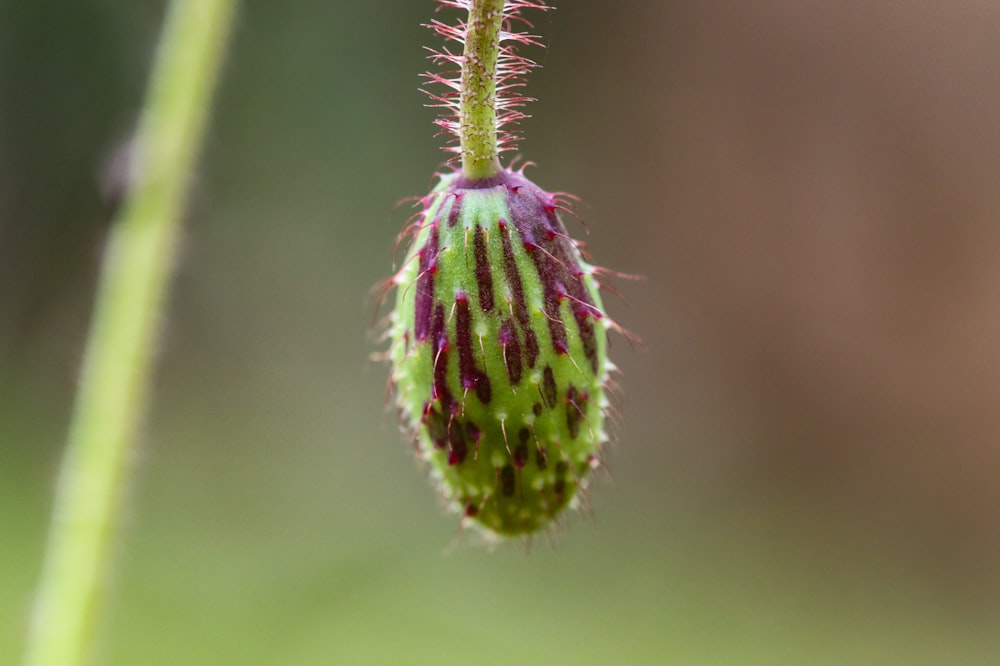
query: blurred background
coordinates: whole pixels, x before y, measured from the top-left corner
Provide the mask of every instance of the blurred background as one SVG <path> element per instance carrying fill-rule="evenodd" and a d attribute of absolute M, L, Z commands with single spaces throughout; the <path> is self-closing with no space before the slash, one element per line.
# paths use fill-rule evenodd
<path fill-rule="evenodd" d="M 392 210 L 400 198 L 425 194 L 443 157 L 418 88 L 433 0 L 251 2 L 240 12 L 195 186 L 162 339 L 155 393 L 143 430 L 98 663 L 111 665 L 360 664 L 994 665 L 1000 662 L 1000 212 L 1000 3 L 965 0 L 610 2 L 567 0 L 535 22 L 547 44 L 528 90 L 535 97 L 520 154 L 540 165 L 528 174 L 545 188 L 575 192 L 586 200 L 587 242 L 597 263 L 647 277 L 608 301 L 613 316 L 645 340 L 641 350 L 613 336 L 612 359 L 624 370 L 624 425 L 610 455 L 611 474 L 594 485 L 592 517 L 573 516 L 563 533 L 489 551 L 456 541 L 457 519 L 444 513 L 404 442 L 383 394 L 386 367 L 370 361 L 368 288 L 391 272 L 392 243 L 410 210 Z M 90 310 L 102 243 L 115 209 L 114 163 L 135 121 L 165 4 L 161 1 L 0 0 L 0 663 L 14 663 L 20 651 Z"/>

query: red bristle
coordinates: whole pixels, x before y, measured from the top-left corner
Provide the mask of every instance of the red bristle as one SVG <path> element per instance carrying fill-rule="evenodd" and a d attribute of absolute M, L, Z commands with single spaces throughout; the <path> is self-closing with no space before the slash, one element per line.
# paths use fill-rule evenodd
<path fill-rule="evenodd" d="M 495 78 L 496 88 L 496 111 L 497 153 L 515 150 L 521 135 L 513 128 L 520 121 L 530 117 L 521 108 L 535 99 L 520 93 L 526 74 L 539 65 L 535 62 L 516 53 L 517 46 L 542 47 L 539 36 L 521 31 L 517 28 L 531 28 L 532 24 L 520 14 L 525 9 L 546 11 L 552 8 L 538 0 L 507 0 L 504 6 L 503 27 L 499 36 L 500 47 Z M 443 87 L 442 93 L 420 88 L 433 102 L 428 107 L 442 109 L 441 115 L 433 122 L 442 130 L 436 134 L 450 137 L 449 143 L 443 150 L 454 154 L 453 161 L 459 155 L 460 105 L 460 73 L 465 56 L 443 47 L 439 49 L 428 48 L 429 58 L 435 65 L 448 68 L 439 72 L 427 72 L 422 75 L 431 85 Z M 463 19 L 450 23 L 434 19 L 425 25 L 447 41 L 464 45 L 467 26 Z M 472 2 L 468 0 L 438 0 L 438 10 L 447 8 L 468 11 Z"/>

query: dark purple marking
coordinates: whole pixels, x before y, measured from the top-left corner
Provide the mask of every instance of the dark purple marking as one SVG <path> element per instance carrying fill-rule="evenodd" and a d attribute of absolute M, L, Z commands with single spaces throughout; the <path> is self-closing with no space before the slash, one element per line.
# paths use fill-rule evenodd
<path fill-rule="evenodd" d="M 454 465 L 461 464 L 467 456 L 467 444 L 463 433 L 463 429 L 459 423 L 454 423 L 448 432 L 448 437 L 450 448 L 448 458 L 448 465 Z"/>
<path fill-rule="evenodd" d="M 515 446 L 513 453 L 513 459 L 515 466 L 519 469 L 523 468 L 527 462 L 529 457 L 527 444 L 530 437 L 530 431 L 525 427 L 521 427 L 518 433 L 519 444 Z"/>
<path fill-rule="evenodd" d="M 598 373 L 597 340 L 593 323 L 591 320 L 592 312 L 589 306 L 574 301 L 572 309 L 583 347 L 584 353 L 590 364 L 591 368 L 595 375 Z"/>
<path fill-rule="evenodd" d="M 419 271 L 416 286 L 415 305 L 414 332 L 417 343 L 426 340 L 431 323 L 434 294 L 434 277 L 437 271 L 438 259 L 438 225 L 436 221 L 431 223 L 431 230 L 427 242 L 419 252 Z"/>
<path fill-rule="evenodd" d="M 503 255 L 503 262 L 504 272 L 512 297 L 512 307 L 515 318 L 525 337 L 524 347 L 525 355 L 525 362 L 528 368 L 534 368 L 539 354 L 539 349 L 536 334 L 532 328 L 530 319 L 527 309 L 521 276 L 514 256 L 508 226 L 502 218 L 498 223 Z"/>
<path fill-rule="evenodd" d="M 528 458 L 528 450 L 526 445 L 522 443 L 516 446 L 513 452 L 513 464 L 519 469 L 524 467 Z"/>
<path fill-rule="evenodd" d="M 540 352 L 535 331 L 530 328 L 524 330 L 525 336 L 525 350 L 526 364 L 528 368 L 533 368 L 537 361 L 538 356 Z"/>
<path fill-rule="evenodd" d="M 541 470 L 545 470 L 547 467 L 547 454 L 546 449 L 542 448 L 538 448 L 536 452 L 536 463 L 540 471 Z"/>
<path fill-rule="evenodd" d="M 542 397 L 545 402 L 547 407 L 552 408 L 556 406 L 558 397 L 556 384 L 552 367 L 547 365 L 543 372 L 543 382 L 541 388 Z"/>
<path fill-rule="evenodd" d="M 570 434 L 573 439 L 577 438 L 579 434 L 581 421 L 584 417 L 588 396 L 586 392 L 578 392 L 576 388 L 571 384 L 568 388 L 566 410 L 567 424 Z"/>
<path fill-rule="evenodd" d="M 459 219 L 461 209 L 462 195 L 461 193 L 455 193 L 454 197 L 448 216 L 448 224 L 449 228 L 455 227 Z"/>
<path fill-rule="evenodd" d="M 474 234 L 474 247 L 475 269 L 480 307 L 485 312 L 491 312 L 494 307 L 493 280 L 482 227 L 476 226 Z"/>
<path fill-rule="evenodd" d="M 509 319 L 505 319 L 501 323 L 498 334 L 498 339 L 499 343 L 503 349 L 503 356 L 510 384 L 514 386 L 518 385 L 522 376 L 522 370 L 521 347 L 513 322 Z"/>
<path fill-rule="evenodd" d="M 537 402 L 533 404 L 533 412 L 536 417 L 540 416 L 543 410 L 542 405 Z"/>
<path fill-rule="evenodd" d="M 444 413 L 427 404 L 424 409 L 422 420 L 427 429 L 428 435 L 432 442 L 435 449 L 444 449 L 448 440 L 448 416 Z"/>
<path fill-rule="evenodd" d="M 569 350 L 566 327 L 561 317 L 561 298 L 558 292 L 547 285 L 544 288 L 544 295 L 543 306 L 546 312 L 548 325 L 553 347 L 558 354 L 566 354 Z"/>
<path fill-rule="evenodd" d="M 453 401 L 447 382 L 448 350 L 449 344 L 447 335 L 445 314 L 443 304 L 439 304 L 435 307 L 431 330 L 432 358 L 434 376 L 432 390 L 433 399 L 440 401 L 442 414 L 449 414 Z"/>
<path fill-rule="evenodd" d="M 456 334 L 459 357 L 460 380 L 463 388 L 467 390 L 475 389 L 477 397 L 484 405 L 489 403 L 491 399 L 491 388 L 488 376 L 477 368 L 474 360 L 473 351 L 471 325 L 471 317 L 467 295 L 463 292 L 458 292 L 456 296 Z"/>
<path fill-rule="evenodd" d="M 502 494 L 507 497 L 511 497 L 514 495 L 516 486 L 516 477 L 514 469 L 511 465 L 507 465 L 500 470 L 500 476 L 499 480 Z"/>
<path fill-rule="evenodd" d="M 479 510 L 475 504 L 470 503 L 465 506 L 465 516 L 470 517 L 474 517 L 478 514 Z"/>

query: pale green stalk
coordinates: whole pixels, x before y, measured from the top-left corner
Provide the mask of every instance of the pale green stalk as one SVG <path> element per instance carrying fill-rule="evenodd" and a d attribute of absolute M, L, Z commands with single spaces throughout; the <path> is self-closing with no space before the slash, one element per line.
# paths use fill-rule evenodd
<path fill-rule="evenodd" d="M 486 179 L 499 173 L 501 169 L 498 157 L 496 95 L 496 73 L 503 14 L 504 0 L 472 0 L 464 49 L 464 60 L 461 75 L 460 120 L 460 139 L 463 175 L 470 179 Z"/>
<path fill-rule="evenodd" d="M 109 238 L 64 459 L 58 484 L 43 567 L 34 605 L 24 662 L 24 666 L 77 666 L 88 661 L 105 591 L 137 427 L 146 405 L 150 373 L 164 298 L 174 260 L 180 218 L 235 6 L 235 0 L 173 0 L 169 5 L 136 138 L 125 204 Z"/>

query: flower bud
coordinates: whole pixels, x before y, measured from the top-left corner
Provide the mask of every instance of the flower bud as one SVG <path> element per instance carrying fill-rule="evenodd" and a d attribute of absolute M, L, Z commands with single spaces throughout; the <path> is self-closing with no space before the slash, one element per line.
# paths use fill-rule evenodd
<path fill-rule="evenodd" d="M 606 328 L 611 325 L 603 311 L 592 266 L 586 263 L 558 217 L 561 200 L 537 187 L 519 171 L 504 170 L 488 180 L 467 180 L 458 172 L 441 176 L 438 186 L 424 199 L 410 250 L 400 271 L 392 278 L 398 292 L 390 326 L 392 381 L 405 425 L 414 432 L 419 456 L 428 461 L 445 499 L 471 523 L 498 535 L 529 534 L 551 523 L 585 488 L 589 471 L 598 465 L 607 403 L 603 388 L 610 366 L 606 358 Z"/>

